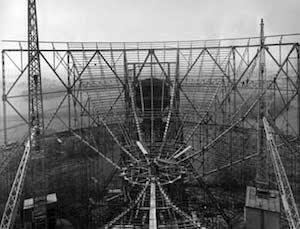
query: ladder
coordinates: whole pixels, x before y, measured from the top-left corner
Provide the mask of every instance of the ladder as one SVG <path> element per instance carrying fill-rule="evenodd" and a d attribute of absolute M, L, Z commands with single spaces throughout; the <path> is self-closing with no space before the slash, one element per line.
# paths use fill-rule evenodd
<path fill-rule="evenodd" d="M 276 143 L 275 145 L 274 130 L 270 126 L 266 118 L 264 116 L 263 121 L 264 127 L 266 135 L 267 143 L 270 153 L 272 163 L 275 171 L 276 177 L 277 182 L 283 205 L 284 211 L 285 211 L 288 222 L 291 229 L 300 229 L 300 219 L 298 211 L 292 191 L 291 187 L 288 180 L 286 173 L 277 148 Z"/>

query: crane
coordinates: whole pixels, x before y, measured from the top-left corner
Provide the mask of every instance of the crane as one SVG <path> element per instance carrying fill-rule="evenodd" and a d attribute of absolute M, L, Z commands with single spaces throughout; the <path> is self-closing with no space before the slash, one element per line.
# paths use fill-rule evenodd
<path fill-rule="evenodd" d="M 300 219 L 298 210 L 295 201 L 290 184 L 289 183 L 286 173 L 275 142 L 274 134 L 274 130 L 270 126 L 265 116 L 263 120 L 264 127 L 266 135 L 267 144 L 270 152 L 271 159 L 275 172 L 277 182 L 282 201 L 284 210 L 285 211 L 288 222 L 291 229 L 300 229 Z"/>

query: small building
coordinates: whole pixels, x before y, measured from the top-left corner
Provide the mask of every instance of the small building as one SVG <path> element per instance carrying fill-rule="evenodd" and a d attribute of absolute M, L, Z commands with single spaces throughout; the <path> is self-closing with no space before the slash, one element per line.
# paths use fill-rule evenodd
<path fill-rule="evenodd" d="M 54 229 L 56 224 L 57 212 L 57 198 L 55 193 L 51 193 L 53 194 L 48 194 L 46 200 L 47 228 L 50 229 Z M 23 205 L 23 227 L 26 229 L 30 229 L 35 228 L 34 225 L 33 215 L 37 213 L 34 213 L 34 207 L 36 207 L 37 203 L 34 203 L 34 199 L 32 198 L 28 198 L 30 199 L 25 199 Z"/>
<path fill-rule="evenodd" d="M 260 189 L 253 187 L 248 186 L 246 193 L 246 199 L 244 213 L 246 229 L 280 229 L 280 193 L 276 190 L 272 190 Z"/>

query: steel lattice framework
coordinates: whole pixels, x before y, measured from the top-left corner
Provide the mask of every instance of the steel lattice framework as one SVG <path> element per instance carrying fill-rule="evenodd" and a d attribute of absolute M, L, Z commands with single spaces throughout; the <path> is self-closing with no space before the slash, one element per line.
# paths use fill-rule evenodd
<path fill-rule="evenodd" d="M 293 163 L 286 170 L 289 177 L 297 176 L 297 152 L 299 146 L 300 114 L 300 57 L 299 34 L 268 36 L 259 37 L 200 41 L 132 43 L 74 42 L 40 42 L 40 47 L 35 55 L 40 55 L 43 73 L 41 89 L 45 110 L 38 113 L 45 119 L 45 139 L 55 139 L 60 143 L 72 138 L 77 141 L 75 150 L 87 155 L 84 163 L 95 164 L 94 169 L 86 170 L 81 186 L 87 186 L 80 201 L 88 204 L 75 210 L 90 212 L 89 227 L 104 226 L 108 228 L 121 228 L 126 225 L 148 225 L 152 228 L 163 224 L 168 228 L 200 228 L 204 226 L 211 228 L 231 227 L 242 210 L 243 192 L 237 191 L 255 177 L 246 178 L 246 168 L 254 169 L 266 159 L 258 156 L 266 146 L 262 141 L 262 119 L 262 109 L 266 109 L 282 137 L 282 150 L 293 149 L 291 154 L 284 154 L 283 163 Z M 31 70 L 24 53 L 30 53 L 30 49 L 24 48 L 25 42 L 19 41 L 20 48 L 10 48 L 2 51 L 3 75 L 4 141 L 8 146 L 8 139 L 13 139 L 8 114 L 15 112 L 18 119 L 27 124 L 31 122 L 22 112 L 23 108 L 18 101 L 28 94 L 18 91 L 18 85 L 22 85 L 22 78 L 25 72 Z M 67 164 L 47 168 L 47 162 L 53 166 L 53 160 L 48 158 L 46 164 L 46 178 L 50 181 L 63 173 L 76 175 L 79 165 Z M 118 208 L 111 216 L 103 216 L 104 208 L 116 200 Z M 8 170 L 10 161 L 17 161 L 18 153 L 8 156 L 1 168 Z M 228 173 L 234 178 L 226 189 L 217 185 L 226 186 L 223 175 Z M 111 172 L 101 177 L 96 169 L 101 166 Z M 55 182 L 49 190 L 63 191 L 70 184 L 61 190 Z M 297 180 L 291 180 L 291 189 L 298 189 Z M 191 200 L 193 191 L 197 207 Z M 113 193 L 120 186 L 121 193 Z M 19 133 L 22 129 L 22 124 L 18 124 Z M 51 148 L 45 154 L 51 156 Z M 114 187 L 113 180 L 119 180 Z M 35 176 L 33 170 L 29 176 Z"/>
<path fill-rule="evenodd" d="M 27 171 L 30 163 L 34 174 L 33 179 L 37 181 L 40 177 L 40 182 L 37 182 L 35 187 L 32 190 L 34 201 L 38 204 L 35 204 L 33 214 L 36 228 L 47 228 L 45 185 L 44 157 L 42 149 L 42 141 L 41 141 L 44 131 L 43 101 L 42 97 L 41 74 L 39 51 L 39 45 L 37 19 L 36 6 L 35 0 L 29 0 L 28 5 L 28 82 L 28 138 L 26 141 L 25 148 L 7 201 L 5 207 L 0 226 L 0 228 L 12 228 L 15 220 L 19 201 L 21 197 Z"/>
<path fill-rule="evenodd" d="M 294 196 L 290 186 L 289 181 L 287 176 L 275 142 L 274 133 L 273 135 L 274 131 L 270 126 L 266 118 L 264 118 L 263 121 L 269 148 L 271 156 L 272 164 L 273 164 L 279 189 L 281 196 L 284 210 L 285 210 L 288 221 L 290 228 L 295 228 L 295 229 L 300 227 L 300 219 L 297 206 L 295 202 Z"/>

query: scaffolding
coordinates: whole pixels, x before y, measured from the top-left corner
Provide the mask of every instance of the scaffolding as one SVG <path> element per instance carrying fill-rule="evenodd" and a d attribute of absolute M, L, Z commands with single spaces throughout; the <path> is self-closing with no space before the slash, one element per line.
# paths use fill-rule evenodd
<path fill-rule="evenodd" d="M 246 185 L 255 181 L 255 174 L 264 159 L 258 157 L 260 150 L 265 150 L 266 145 L 257 144 L 261 141 L 257 119 L 263 97 L 265 108 L 284 139 L 281 146 L 282 158 L 294 193 L 299 193 L 299 162 L 298 158 L 300 122 L 300 49 L 299 44 L 300 34 L 291 34 L 268 36 L 258 37 L 191 41 L 106 43 L 102 42 L 54 42 L 40 41 L 39 55 L 41 62 L 44 129 L 45 155 L 45 170 L 48 193 L 55 192 L 58 197 L 60 218 L 65 218 L 78 227 L 93 228 L 104 226 L 111 228 L 139 228 L 143 225 L 163 225 L 167 228 L 218 228 L 231 227 L 240 221 L 243 209 Z M 23 89 L 27 82 L 24 76 L 28 70 L 27 41 L 9 41 L 6 45 L 12 47 L 2 50 L 3 128 L 3 152 L 0 156 L 4 158 L 0 165 L 0 185 L 7 197 L 14 175 L 6 177 L 4 173 L 15 174 L 23 147 L 24 136 L 28 131 L 27 104 L 28 92 Z M 30 196 L 35 179 L 26 179 L 24 196 Z M 27 177 L 34 177 L 34 171 L 29 171 Z M 3 198 L 0 207 L 0 213 L 4 211 Z M 7 152 L 15 148 L 15 153 Z M 300 201 L 296 194 L 296 203 Z"/>

